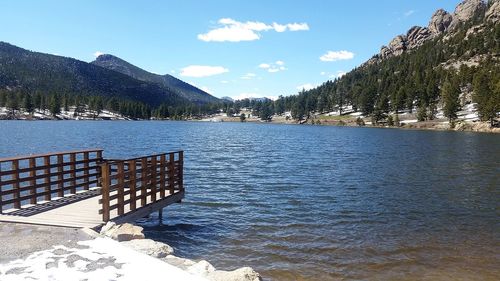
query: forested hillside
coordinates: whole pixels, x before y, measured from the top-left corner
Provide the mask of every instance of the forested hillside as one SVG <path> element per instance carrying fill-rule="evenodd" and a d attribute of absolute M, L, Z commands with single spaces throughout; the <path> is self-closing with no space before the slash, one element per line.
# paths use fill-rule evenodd
<path fill-rule="evenodd" d="M 93 64 L 65 57 L 29 51 L 4 42 L 0 42 L 0 107 L 6 107 L 13 115 L 18 111 L 32 112 L 36 110 L 44 112 L 48 109 L 55 118 L 62 108 L 76 107 L 75 115 L 87 109 L 97 113 L 105 109 L 136 119 L 148 119 L 153 116 L 159 118 L 185 118 L 186 116 L 199 115 L 216 110 L 220 105 L 206 103 L 210 101 L 219 102 L 215 98 L 190 85 L 179 80 L 171 81 L 172 89 L 161 83 L 144 79 L 137 79 L 128 75 Z M 16 118 L 14 115 L 7 118 Z"/>
<path fill-rule="evenodd" d="M 419 121 L 430 120 L 436 117 L 438 107 L 449 120 L 453 121 L 458 110 L 466 104 L 477 103 L 477 109 L 481 119 L 490 121 L 492 126 L 500 108 L 500 1 L 492 1 L 488 3 L 478 0 L 466 0 L 459 5 L 453 14 L 449 14 L 442 10 L 437 11 L 431 20 L 428 28 L 416 27 L 410 29 L 406 35 L 399 35 L 387 46 L 382 47 L 381 53 L 339 79 L 328 81 L 314 89 L 302 92 L 295 96 L 281 97 L 277 100 L 250 105 L 257 109 L 256 113 L 264 119 L 268 119 L 273 113 L 280 114 L 290 110 L 293 118 L 300 120 L 305 119 L 313 113 L 317 114 L 338 110 L 342 116 L 342 110 L 348 106 L 354 111 L 359 110 L 365 116 L 371 115 L 375 122 L 384 120 L 392 114 L 397 114 L 400 110 L 417 111 Z M 244 101 L 243 106 L 249 105 L 249 101 Z M 240 101 L 235 107 L 242 106 Z"/>
<path fill-rule="evenodd" d="M 121 59 L 112 55 L 106 54 L 99 56 L 92 64 L 122 73 L 138 80 L 154 83 L 165 87 L 176 93 L 177 95 L 194 103 L 201 104 L 212 102 L 219 102 L 218 99 L 205 92 L 200 89 L 170 75 L 160 75 L 148 72 Z"/>

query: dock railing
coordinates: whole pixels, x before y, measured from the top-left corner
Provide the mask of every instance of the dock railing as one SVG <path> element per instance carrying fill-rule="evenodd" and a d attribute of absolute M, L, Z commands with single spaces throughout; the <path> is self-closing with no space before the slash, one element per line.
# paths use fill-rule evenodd
<path fill-rule="evenodd" d="M 102 197 L 99 201 L 101 208 L 99 212 L 102 216 L 104 222 L 110 221 L 111 216 L 111 212 L 115 212 L 118 217 L 128 212 L 132 212 L 140 208 L 154 203 L 177 192 L 184 192 L 183 179 L 183 151 L 173 152 L 130 159 L 122 160 L 107 160 L 101 164 L 101 191 Z"/>
<path fill-rule="evenodd" d="M 0 158 L 0 213 L 4 213 L 5 210 L 12 209 L 20 209 L 29 205 L 33 205 L 62 198 L 85 191 L 98 186 L 100 174 L 100 165 L 103 161 L 101 149 L 83 150 L 33 155 L 28 156 L 5 158 Z"/>

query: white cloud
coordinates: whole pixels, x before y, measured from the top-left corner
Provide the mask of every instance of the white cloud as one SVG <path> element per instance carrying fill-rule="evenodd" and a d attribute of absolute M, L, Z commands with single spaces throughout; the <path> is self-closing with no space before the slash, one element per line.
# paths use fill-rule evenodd
<path fill-rule="evenodd" d="M 317 87 L 317 86 L 310 83 L 305 83 L 307 84 L 300 85 L 296 87 L 298 91 L 307 90 L 305 91 L 310 90 L 314 88 Z"/>
<path fill-rule="evenodd" d="M 227 84 L 230 82 L 226 80 L 222 80 L 222 81 L 219 82 L 223 84 Z"/>
<path fill-rule="evenodd" d="M 180 74 L 181 76 L 190 77 L 205 77 L 222 74 L 223 73 L 229 72 L 229 70 L 221 66 L 209 66 L 195 65 L 191 65 L 181 69 L 181 73 Z"/>
<path fill-rule="evenodd" d="M 323 61 L 327 61 L 329 62 L 341 60 L 346 60 L 353 59 L 355 54 L 349 51 L 343 50 L 341 51 L 328 51 L 327 53 L 320 57 L 320 60 Z"/>
<path fill-rule="evenodd" d="M 170 73 L 175 74 L 177 72 L 174 70 L 170 70 Z"/>
<path fill-rule="evenodd" d="M 221 18 L 218 22 L 219 26 L 214 28 L 206 33 L 202 34 L 198 34 L 197 39 L 207 42 L 226 42 L 224 41 L 234 42 L 259 40 L 261 37 L 260 32 L 273 30 L 280 33 L 287 31 L 302 31 L 309 30 L 307 23 L 291 23 L 283 25 L 283 24 L 274 23 L 270 25 L 262 22 L 252 21 L 240 22 L 230 18 Z"/>
<path fill-rule="evenodd" d="M 252 79 L 252 78 L 256 77 L 256 74 L 252 73 L 247 73 L 241 77 L 241 79 L 248 80 Z"/>
<path fill-rule="evenodd" d="M 285 32 L 287 28 L 287 25 L 282 25 L 277 23 L 273 23 L 273 27 L 276 32 Z"/>
<path fill-rule="evenodd" d="M 346 72 L 342 70 L 339 70 L 334 73 L 326 72 L 324 71 L 320 72 L 320 75 L 323 76 L 328 76 L 328 78 L 333 78 L 331 79 L 339 78 L 345 75 L 348 72 Z"/>
<path fill-rule="evenodd" d="M 292 24 L 287 24 L 288 29 L 291 31 L 305 31 L 309 30 L 309 27 L 307 23 L 290 23 Z"/>
<path fill-rule="evenodd" d="M 285 64 L 285 62 L 279 60 L 274 63 L 263 63 L 258 66 L 260 68 L 265 69 L 269 72 L 271 73 L 275 73 L 281 71 L 287 70 L 288 69 L 284 66 Z"/>
<path fill-rule="evenodd" d="M 104 53 L 100 51 L 97 51 L 93 53 L 93 56 L 97 58 L 98 57 L 104 54 Z"/>
<path fill-rule="evenodd" d="M 415 11 L 414 10 L 410 10 L 404 13 L 405 18 L 406 17 L 408 17 L 415 13 Z"/>

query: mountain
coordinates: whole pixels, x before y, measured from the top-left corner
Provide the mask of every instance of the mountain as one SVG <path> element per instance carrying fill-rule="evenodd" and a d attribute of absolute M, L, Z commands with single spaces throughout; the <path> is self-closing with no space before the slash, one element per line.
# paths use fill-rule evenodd
<path fill-rule="evenodd" d="M 96 60 L 92 62 L 92 64 L 118 72 L 134 78 L 138 80 L 157 84 L 167 88 L 181 97 L 198 104 L 213 102 L 217 102 L 220 100 L 216 98 L 198 88 L 191 85 L 168 74 L 164 75 L 160 75 L 148 72 L 117 57 L 109 54 L 103 54 L 96 58 Z"/>
<path fill-rule="evenodd" d="M 135 79 L 127 75 L 92 64 L 71 58 L 29 51 L 4 42 L 0 42 L 0 89 L 21 90 L 29 92 L 39 92 L 47 94 L 63 94 L 89 96 L 115 97 L 121 99 L 142 102 L 151 106 L 155 107 L 161 104 L 176 105 L 190 103 L 174 91 L 159 84 Z"/>
<path fill-rule="evenodd" d="M 475 107 L 481 120 L 489 120 L 493 126 L 500 110 L 500 0 L 494 0 L 487 2 L 480 0 L 465 0 L 458 5 L 452 14 L 440 9 L 433 14 L 427 27 L 413 26 L 406 34 L 398 35 L 386 46 L 369 60 L 340 78 L 326 82 L 317 88 L 302 92 L 288 100 L 294 116 L 303 116 L 313 112 L 327 112 L 348 106 L 355 111 L 361 111 L 364 116 L 373 116 L 375 120 L 387 118 L 391 114 L 405 111 L 410 114 L 416 108 L 419 121 L 435 119 L 439 108 L 449 121 L 453 121 L 461 107 Z"/>
<path fill-rule="evenodd" d="M 426 41 L 436 38 L 444 34 L 451 34 L 459 30 L 466 22 L 476 20 L 484 17 L 487 21 L 494 22 L 498 22 L 500 5 L 499 1 L 490 1 L 490 9 L 484 1 L 480 0 L 469 0 L 461 2 L 452 14 L 442 9 L 437 10 L 432 16 L 430 21 L 427 27 L 415 26 L 409 29 L 407 33 L 397 36 L 386 46 L 382 46 L 380 53 L 368 62 L 370 63 L 391 57 L 400 55 L 405 52 L 418 48 L 423 45 Z M 474 30 L 467 31 L 471 34 Z"/>

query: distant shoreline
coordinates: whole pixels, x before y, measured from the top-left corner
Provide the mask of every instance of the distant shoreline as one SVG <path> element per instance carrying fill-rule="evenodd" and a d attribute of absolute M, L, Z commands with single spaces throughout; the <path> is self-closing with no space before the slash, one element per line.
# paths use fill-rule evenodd
<path fill-rule="evenodd" d="M 287 125 L 298 125 L 321 126 L 351 127 L 368 128 L 391 129 L 417 130 L 436 131 L 449 131 L 466 132 L 489 133 L 500 133 L 500 127 L 490 127 L 488 122 L 477 121 L 473 122 L 463 121 L 457 121 L 454 128 L 450 128 L 449 125 L 443 122 L 432 122 L 426 121 L 422 122 L 406 123 L 400 126 L 373 125 L 369 124 L 360 126 L 352 122 L 346 122 L 342 123 L 333 121 L 329 122 L 323 122 L 320 124 L 311 124 L 310 122 L 300 123 L 296 121 L 274 120 L 268 121 L 268 122 L 257 119 L 252 119 L 242 122 L 236 117 L 225 117 L 218 121 L 210 121 L 197 119 L 177 120 L 169 119 L 163 120 L 153 119 L 149 120 L 141 119 L 108 119 L 99 117 L 95 119 L 60 119 L 52 118 L 36 119 L 38 118 L 30 119 L 20 118 L 0 119 L 0 121 L 26 121 L 30 122 L 39 121 L 119 121 L 156 121 L 160 122 L 165 121 L 170 121 L 174 122 L 179 121 L 190 122 L 225 123 L 223 122 L 238 123 L 274 124 Z"/>

